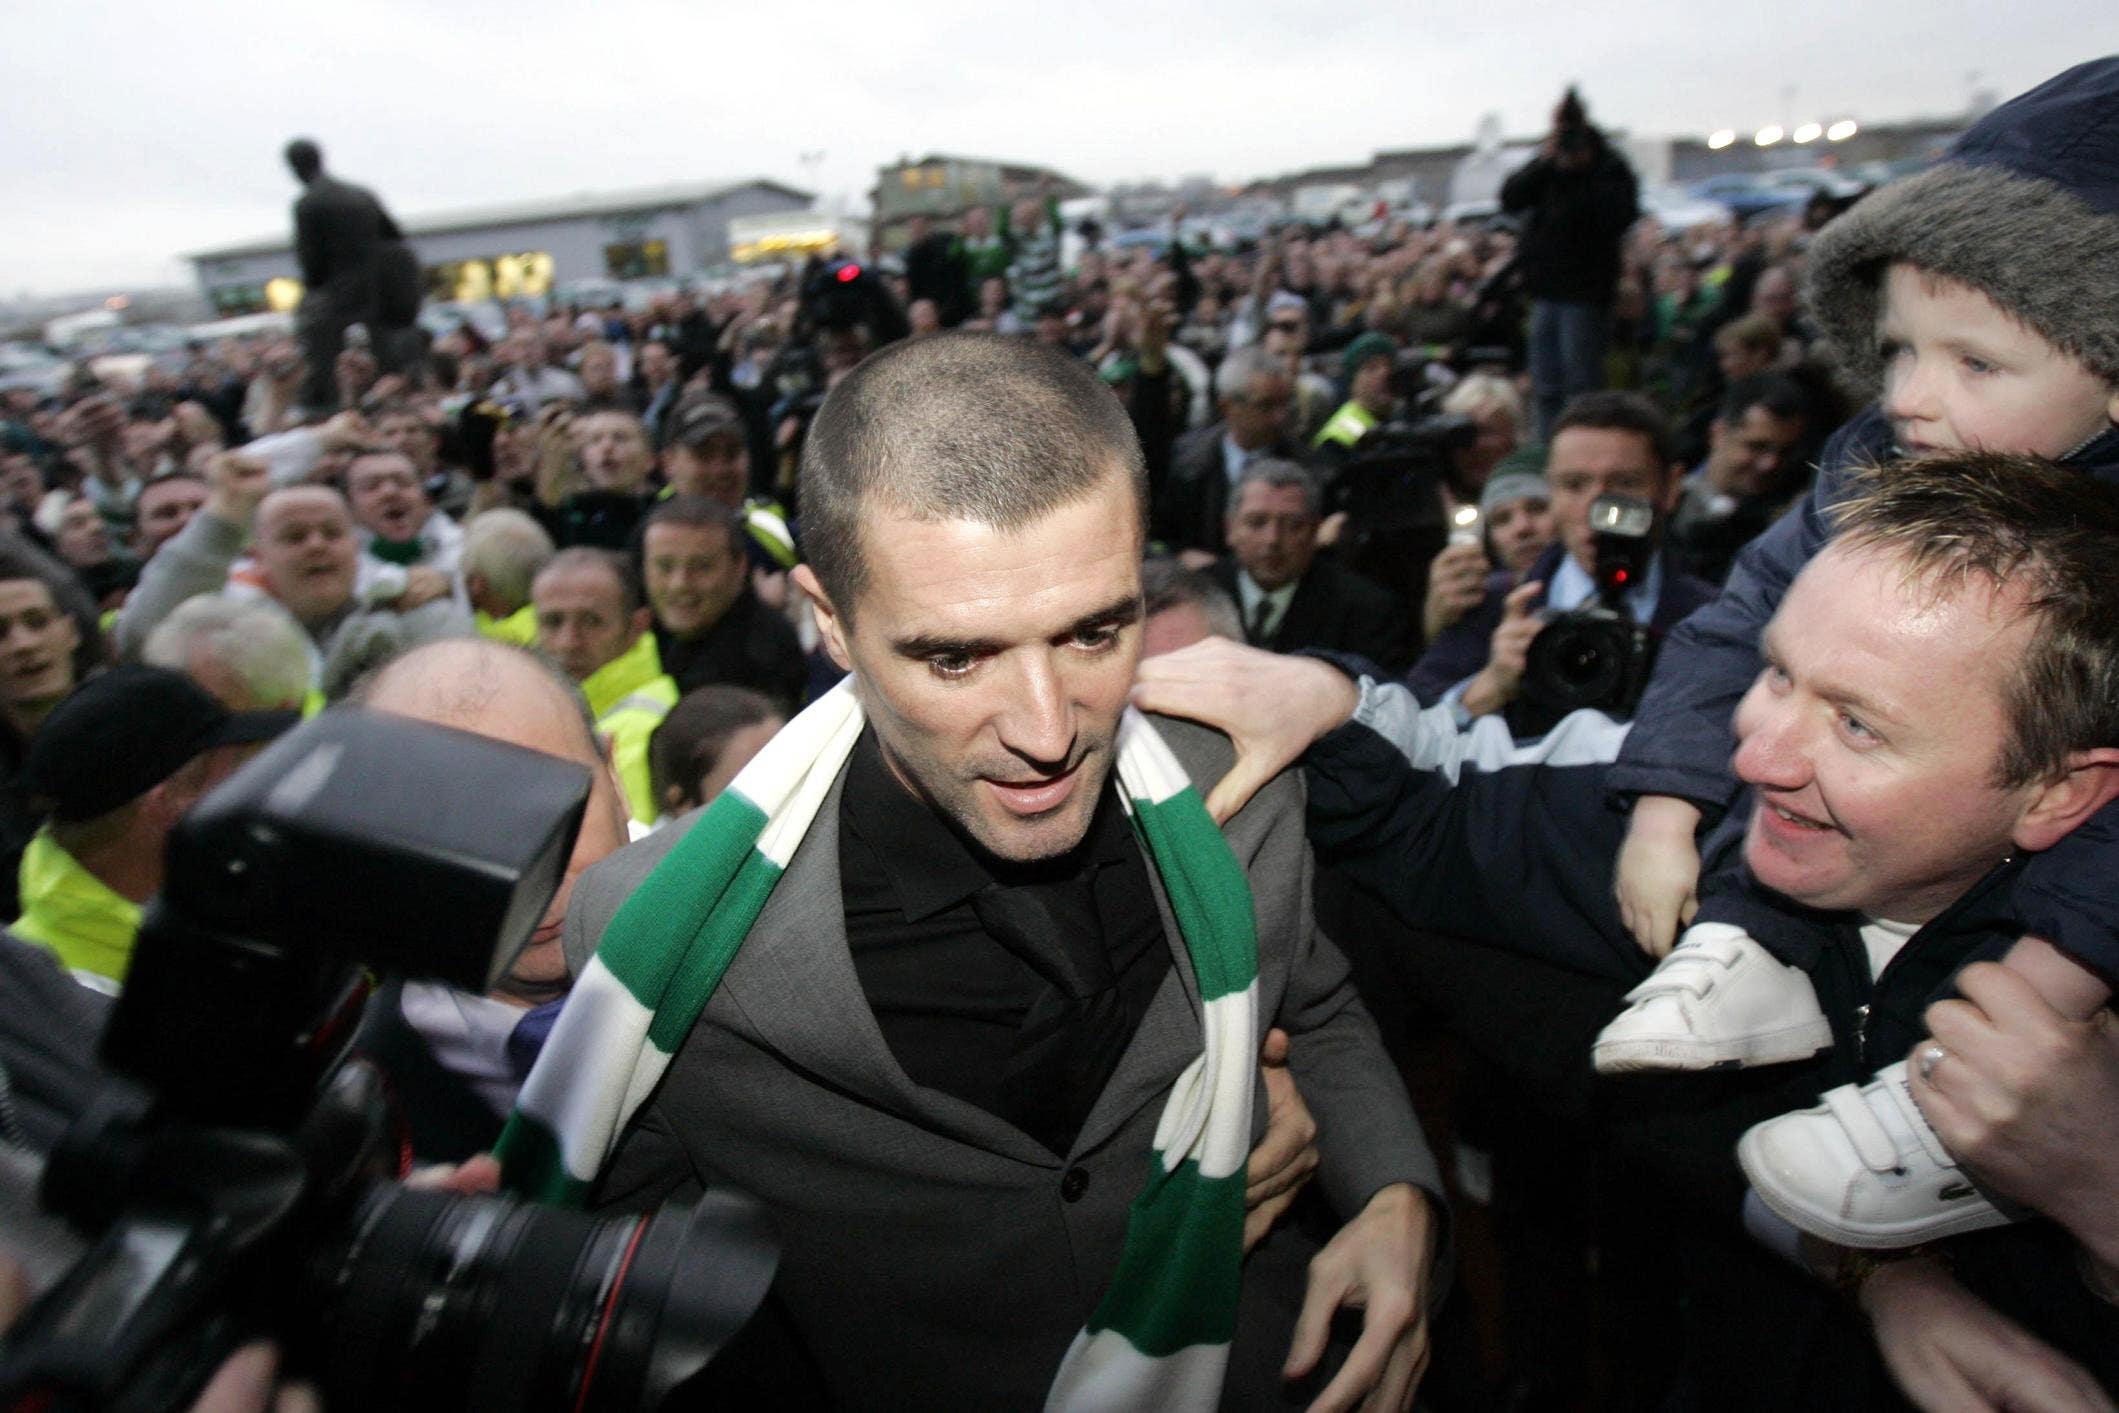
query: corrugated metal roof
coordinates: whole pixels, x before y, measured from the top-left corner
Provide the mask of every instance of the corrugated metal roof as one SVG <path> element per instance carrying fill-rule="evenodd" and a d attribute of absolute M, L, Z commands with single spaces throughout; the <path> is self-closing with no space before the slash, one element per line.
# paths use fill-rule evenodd
<path fill-rule="evenodd" d="M 571 196 L 495 205 L 403 219 L 399 223 L 408 236 L 433 235 L 477 228 L 620 214 L 637 211 L 694 205 L 714 200 L 746 188 L 766 188 L 804 202 L 813 201 L 813 194 L 771 179 L 754 178 L 736 181 L 674 184 L 616 192 L 580 193 Z M 184 258 L 197 262 L 292 251 L 292 236 L 281 236 L 193 253 Z"/>

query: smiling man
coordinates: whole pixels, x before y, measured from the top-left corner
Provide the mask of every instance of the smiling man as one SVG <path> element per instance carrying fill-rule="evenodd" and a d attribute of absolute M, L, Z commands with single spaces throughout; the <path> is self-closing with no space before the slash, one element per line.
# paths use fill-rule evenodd
<path fill-rule="evenodd" d="M 2039 460 L 1962 453 L 1862 473 L 1837 513 L 1837 538 L 1797 576 L 1761 646 L 1766 664 L 1735 715 L 1737 774 L 1750 794 L 1702 846 L 1702 857 L 1745 864 L 1743 892 L 1708 900 L 1788 966 L 1728 955 L 1674 974 L 1669 965 L 1624 995 L 1636 1004 L 1616 1026 L 1606 1027 L 1596 1059 L 1605 1068 L 1642 1068 L 1686 1039 L 1669 1022 L 1735 1004 L 1761 1035 L 1786 1013 L 1787 989 L 1757 983 L 1785 970 L 1809 994 L 1812 1023 L 1793 1061 L 1738 1073 L 1663 1076 L 1693 1086 L 1651 1090 L 1653 1165 L 1668 1187 L 1669 1241 L 1706 1277 L 1688 1287 L 1701 1395 L 1751 1406 L 1809 1406 L 1827 1395 L 1807 1375 L 1859 1407 L 1864 1381 L 1882 1387 L 1858 1331 L 1819 1318 L 1828 1311 L 1822 1288 L 1805 1297 L 1782 1274 L 1748 1272 L 1724 1260 L 1746 1184 L 1735 1149 L 1748 1128 L 1744 1166 L 1763 1193 L 1793 1187 L 1788 1136 L 1845 1123 L 1845 1173 L 1812 1157 L 1809 1172 L 1830 1178 L 1837 1230 L 1873 1238 L 1888 1216 L 1911 1230 L 1938 1203 L 1950 1219 L 1977 1196 L 1956 1170 L 1913 1155 L 1919 1120 L 1898 1108 L 1900 1084 L 1855 1085 L 1901 1061 L 1923 1033 L 1922 1012 L 1969 961 L 1998 958 L 2023 934 L 2064 936 L 2057 905 L 2025 882 L 2028 857 L 2059 845 L 2119 794 L 2119 497 L 2111 488 Z M 1441 708 L 1418 714 L 1403 688 L 1359 684 L 1320 661 L 1262 658 L 1224 644 L 1188 650 L 1143 669 L 1142 702 L 1226 725 L 1256 758 L 1233 771 L 1226 807 L 1242 796 L 1240 785 L 1306 751 L 1312 788 L 1309 828 L 1321 854 L 1383 894 L 1409 926 L 1445 931 L 1605 981 L 1615 1010 L 1623 989 L 1642 981 L 1649 961 L 1633 944 L 1609 884 L 1624 832 L 1605 787 L 1624 728 L 1594 713 L 1575 713 L 1533 750 L 1513 748 L 1498 727 L 1460 740 Z M 2029 1236 L 1979 1248 L 1994 1254 L 1967 1269 L 2015 1273 L 1981 1290 L 2037 1332 L 2066 1303 L 2024 1303 L 2034 1286 L 2042 1297 L 2081 1288 L 2047 1245 Z M 1796 1131 L 1768 1118 L 1831 1093 Z M 2068 1350 L 2114 1372 L 2110 1339 Z M 2070 884 L 2096 907 L 2110 892 L 2108 880 L 2083 877 Z M 1694 1227 L 1692 1210 L 1718 1214 L 1729 1228 Z"/>
<path fill-rule="evenodd" d="M 300 485 L 272 491 L 266 463 L 239 453 L 221 453 L 209 467 L 207 500 L 146 565 L 114 628 L 121 658 L 137 659 L 149 634 L 184 601 L 201 593 L 264 594 L 278 601 L 300 623 L 316 652 L 312 686 L 331 699 L 342 695 L 362 673 L 411 645 L 472 632 L 469 613 L 451 597 L 438 575 L 430 587 L 410 586 L 378 606 L 358 594 L 359 534 L 346 498 L 330 486 Z M 248 540 L 255 566 L 233 575 Z"/>
<path fill-rule="evenodd" d="M 853 678 L 789 724 L 689 831 L 666 830 L 584 877 L 567 925 L 577 996 L 525 1093 L 527 1139 L 503 1142 L 512 1177 L 547 1153 L 539 1115 L 551 1114 L 567 1177 L 604 1203 L 635 1203 L 704 1183 L 737 1186 L 769 1206 L 785 1247 L 771 1305 L 834 1405 L 938 1407 L 1165 1406 L 1280 1406 L 1283 1369 L 1315 1380 L 1333 1310 L 1364 1305 L 1362 1337 L 1324 1388 L 1321 1407 L 1407 1406 L 1425 1356 L 1424 1316 L 1438 1221 L 1430 1156 L 1336 951 L 1313 931 L 1295 782 L 1284 781 L 1219 836 L 1182 780 L 1212 781 L 1229 759 L 1219 737 L 1126 711 L 1141 635 L 1142 460 L 1124 409 L 1078 361 L 1024 340 L 941 333 L 886 349 L 836 385 L 809 434 L 802 475 L 808 564 L 794 572 L 815 601 L 826 647 Z M 1252 1140 L 1257 1026 L 1293 1032 L 1292 1064 L 1321 1127 L 1321 1185 L 1345 1225 L 1321 1251 L 1304 1229 L 1285 1226 L 1240 1258 L 1232 1174 Z M 634 1080 L 667 1067 L 607 1153 L 556 1120 L 577 1066 L 621 1049 L 615 981 L 666 967 L 714 986 L 674 1019 L 659 1006 Z M 714 882 L 755 849 L 740 885 Z"/>
<path fill-rule="evenodd" d="M 684 693 L 711 684 L 735 685 L 763 692 L 789 713 L 802 701 L 808 666 L 799 640 L 787 618 L 767 607 L 753 591 L 745 542 L 748 534 L 744 512 L 698 495 L 679 495 L 659 502 L 644 521 L 640 556 L 646 595 L 654 617 L 654 635 L 664 668 Z"/>

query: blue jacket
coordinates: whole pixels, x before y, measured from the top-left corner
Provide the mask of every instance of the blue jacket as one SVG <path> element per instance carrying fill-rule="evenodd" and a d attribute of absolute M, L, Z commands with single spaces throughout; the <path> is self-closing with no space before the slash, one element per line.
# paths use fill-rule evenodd
<path fill-rule="evenodd" d="M 1380 897 L 1415 934 L 1446 934 L 1610 983 L 1612 1006 L 1651 966 L 1621 923 L 1609 883 L 1626 820 L 1609 806 L 1607 778 L 1622 729 L 1596 713 L 1576 712 L 1536 745 L 1512 748 L 1497 723 L 1459 736 L 1437 709 L 1416 714 L 1402 689 L 1369 685 L 1356 718 L 1316 744 L 1307 755 L 1308 829 L 1320 863 L 1339 868 Z M 1923 1012 L 1965 964 L 1997 958 L 2017 937 L 2030 861 L 2002 863 L 1914 936 L 1874 979 L 1855 917 L 1776 905 L 1780 926 L 1802 937 L 1815 955 L 1811 978 L 1835 1036 L 1832 1050 L 1803 1063 L 1604 1085 L 1616 1113 L 1637 1104 L 1614 1132 L 1666 1184 L 1673 1233 L 1695 1231 L 1686 1212 L 1705 1212 L 1718 1229 L 1732 1231 L 1746 1185 L 1733 1156 L 1737 1138 L 1753 1123 L 1813 1103 L 1822 1090 L 1859 1080 L 1903 1056 L 1924 1033 Z M 2088 1298 L 2073 1273 L 2069 1241 L 2040 1223 L 1954 1239 L 1950 1251 L 1966 1283 L 2109 1381 L 2119 1378 L 2119 1313 Z M 1786 1368 L 1695 1370 L 1695 1376 L 1745 1382 L 1744 1406 L 1863 1406 L 1861 1393 L 1842 1386 L 1823 1404 L 1813 1383 L 1867 1379 L 1878 1397 L 1885 1387 L 1866 1347 L 1845 1337 L 1853 1321 L 1821 1288 L 1781 1316 Z M 1415 935 L 1405 945 L 1452 945 Z"/>

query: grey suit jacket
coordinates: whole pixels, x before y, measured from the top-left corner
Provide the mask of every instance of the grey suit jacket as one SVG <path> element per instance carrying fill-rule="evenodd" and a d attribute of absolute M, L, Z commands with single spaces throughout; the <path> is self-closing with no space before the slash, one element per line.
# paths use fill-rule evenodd
<path fill-rule="evenodd" d="M 846 937 L 838 874 L 837 785 L 711 1002 L 619 1145 L 597 1191 L 599 1205 L 638 1206 L 717 1183 L 748 1191 L 771 1209 L 785 1246 L 776 1290 L 843 1407 L 1038 1408 L 1067 1344 L 1093 1309 L 1117 1266 L 1129 1205 L 1145 1178 L 1152 1136 L 1170 1085 L 1201 1048 L 1197 988 L 1158 880 L 1164 931 L 1179 957 L 1069 1154 L 1060 1160 L 1010 1125 L 964 1101 L 913 1084 L 894 1061 L 857 982 Z M 1322 1187 L 1342 1215 L 1352 1215 L 1383 1185 L 1410 1181 L 1441 1197 L 1438 1175 L 1397 1076 L 1351 988 L 1344 959 L 1313 927 L 1300 779 L 1284 774 L 1228 825 L 1227 836 L 1252 881 L 1259 927 L 1261 1014 L 1293 1034 L 1293 1071 L 1321 1128 Z M 1303 1231 L 1284 1227 L 1249 1257 L 1225 1404 L 1237 1407 L 1281 1406 L 1278 1376 L 1315 1244 Z M 577 970 L 622 900 L 675 843 L 676 826 L 626 849 L 582 876 L 568 911 L 564 945 Z M 1188 723 L 1158 720 L 1158 729 L 1202 787 L 1228 768 L 1226 739 Z M 1254 1105 L 1257 1130 L 1265 1125 L 1262 1090 Z"/>

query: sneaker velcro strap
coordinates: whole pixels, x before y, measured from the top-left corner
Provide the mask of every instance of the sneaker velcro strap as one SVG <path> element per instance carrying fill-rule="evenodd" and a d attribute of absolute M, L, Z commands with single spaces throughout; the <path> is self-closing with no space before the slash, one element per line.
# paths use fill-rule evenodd
<path fill-rule="evenodd" d="M 1907 1128 L 1938 1167 L 1948 1170 L 1958 1167 L 1956 1158 L 1945 1148 L 1925 1117 L 1911 1093 L 1903 1062 L 1879 1073 L 1877 1082 L 1892 1095 Z"/>
<path fill-rule="evenodd" d="M 1850 1084 L 1830 1089 L 1822 1096 L 1825 1106 L 1839 1122 L 1850 1140 L 1858 1157 L 1869 1170 L 1880 1173 L 1891 1172 L 1900 1167 L 1898 1146 L 1857 1086 Z"/>

